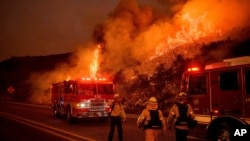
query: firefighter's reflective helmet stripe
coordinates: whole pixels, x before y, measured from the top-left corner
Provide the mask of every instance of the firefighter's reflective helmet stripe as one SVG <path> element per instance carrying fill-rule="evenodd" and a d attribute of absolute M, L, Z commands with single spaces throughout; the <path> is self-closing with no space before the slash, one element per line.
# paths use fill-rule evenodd
<path fill-rule="evenodd" d="M 153 103 L 157 103 L 157 99 L 154 97 L 150 97 L 150 100 L 149 98 L 148 102 Z"/>
<path fill-rule="evenodd" d="M 114 94 L 114 98 L 119 98 L 121 96 L 118 94 Z"/>
<path fill-rule="evenodd" d="M 180 92 L 178 96 L 180 98 L 187 98 L 187 93 L 183 92 Z"/>

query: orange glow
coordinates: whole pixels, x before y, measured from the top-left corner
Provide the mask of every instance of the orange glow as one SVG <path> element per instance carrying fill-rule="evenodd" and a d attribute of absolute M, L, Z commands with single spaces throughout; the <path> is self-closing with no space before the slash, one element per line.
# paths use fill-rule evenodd
<path fill-rule="evenodd" d="M 90 75 L 92 78 L 96 78 L 97 77 L 97 73 L 99 69 L 99 58 L 101 49 L 101 45 L 99 43 L 97 47 L 94 51 L 93 58 L 91 65 L 90 63 Z"/>
<path fill-rule="evenodd" d="M 83 77 L 82 80 L 91 80 L 91 78 L 89 78 Z"/>
<path fill-rule="evenodd" d="M 177 25 L 176 31 L 172 36 L 168 35 L 165 39 L 164 43 L 159 43 L 157 47 L 156 48 L 156 55 L 152 58 L 163 55 L 165 53 L 166 53 L 171 50 L 178 49 L 177 51 L 180 53 L 184 53 L 187 56 L 192 56 L 192 50 L 187 51 L 187 49 L 185 45 L 189 45 L 194 43 L 203 42 L 210 40 L 215 37 L 220 36 L 221 32 L 220 30 L 214 28 L 213 24 L 209 21 L 207 19 L 207 14 L 205 11 L 203 14 L 197 17 L 192 16 L 188 13 L 183 14 L 176 17 L 178 26 Z M 193 51 L 196 50 L 195 48 Z M 197 46 L 192 46 L 195 47 Z"/>
<path fill-rule="evenodd" d="M 69 81 L 71 78 L 69 75 L 66 80 L 67 81 Z"/>
<path fill-rule="evenodd" d="M 190 72 L 195 71 L 199 71 L 199 68 L 197 67 L 191 67 L 193 68 L 188 68 L 189 73 Z"/>
<path fill-rule="evenodd" d="M 205 1 L 196 0 L 192 0 L 194 1 L 189 1 L 183 8 L 181 12 L 183 13 L 187 13 L 187 12 L 194 16 L 201 15 L 205 12 L 207 13 L 207 20 L 208 20 L 213 23 L 214 29 L 220 29 L 224 31 L 229 30 L 234 27 L 240 26 L 248 23 L 249 7 L 249 0 L 234 0 L 224 1 L 212 0 L 204 2 Z M 230 12 L 230 17 L 229 15 Z M 233 24 L 228 24 L 231 23 Z"/>
<path fill-rule="evenodd" d="M 94 78 L 84 77 L 80 79 L 84 81 L 89 81 L 93 80 L 98 81 L 106 81 L 108 79 L 104 78 Z"/>
<path fill-rule="evenodd" d="M 218 110 L 214 110 L 213 112 L 214 114 L 218 114 L 220 112 Z"/>

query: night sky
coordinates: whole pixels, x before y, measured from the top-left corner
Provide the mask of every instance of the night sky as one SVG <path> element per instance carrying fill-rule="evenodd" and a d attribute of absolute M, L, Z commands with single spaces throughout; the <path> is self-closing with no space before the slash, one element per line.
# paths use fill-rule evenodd
<path fill-rule="evenodd" d="M 76 47 L 83 44 L 89 40 L 96 24 L 102 22 L 117 4 L 120 0 L 104 0 L 106 1 L 98 0 L 0 0 L 0 7 L 0 61 L 7 59 L 13 56 L 31 56 L 57 54 L 74 51 Z"/>
<path fill-rule="evenodd" d="M 105 0 L 0 0 L 0 61 L 8 59 L 12 57 L 33 56 L 40 56 L 73 52 L 79 47 L 86 47 L 96 33 L 96 25 L 102 25 L 105 36 L 97 34 L 104 39 L 112 54 L 106 54 L 113 62 L 113 58 L 120 58 L 115 60 L 128 60 L 127 56 L 132 53 L 136 60 L 143 60 L 153 55 L 148 52 L 157 52 L 159 44 L 164 41 L 179 41 L 180 33 L 189 35 L 180 37 L 189 37 L 191 33 L 207 33 L 216 30 L 222 35 L 220 38 L 236 36 L 239 38 L 246 37 L 242 35 L 238 36 L 235 31 L 243 31 L 248 33 L 246 26 L 249 26 L 249 0 L 235 0 L 225 1 L 211 0 L 205 3 L 199 0 Z M 177 20 L 186 15 L 190 14 L 185 22 L 194 22 L 189 25 Z M 118 61 L 117 64 L 123 64 L 123 61 Z M 171 44 L 169 44 L 163 47 L 171 47 Z M 208 27 L 214 30 L 208 30 Z M 214 40 L 205 40 L 209 42 Z M 177 42 L 178 45 L 183 42 Z"/>

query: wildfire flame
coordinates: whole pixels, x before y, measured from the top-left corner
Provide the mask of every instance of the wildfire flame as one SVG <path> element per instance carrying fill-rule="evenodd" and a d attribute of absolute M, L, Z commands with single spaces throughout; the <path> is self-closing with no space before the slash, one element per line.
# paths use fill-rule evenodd
<path fill-rule="evenodd" d="M 177 31 L 174 37 L 171 37 L 170 35 L 160 43 L 159 44 L 156 48 L 155 55 L 149 59 L 151 60 L 166 53 L 170 49 L 174 49 L 178 47 L 186 47 L 182 45 L 191 44 L 195 42 L 203 41 L 205 39 L 210 38 L 217 37 L 220 35 L 220 30 L 215 30 L 213 27 L 212 23 L 206 20 L 206 13 L 205 13 L 197 18 L 196 19 L 191 17 L 188 13 L 187 13 L 180 17 L 181 26 L 179 31 Z"/>
<path fill-rule="evenodd" d="M 97 76 L 98 70 L 100 69 L 99 66 L 99 59 L 101 51 L 101 46 L 102 45 L 98 44 L 96 49 L 94 50 L 92 63 L 90 65 L 90 77 L 92 78 L 96 78 Z"/>
<path fill-rule="evenodd" d="M 67 81 L 69 81 L 71 78 L 69 75 L 66 80 Z"/>
<path fill-rule="evenodd" d="M 44 89 L 48 88 L 47 84 L 64 79 L 66 74 L 71 74 L 71 78 L 78 77 L 90 73 L 90 77 L 97 78 L 98 72 L 103 71 L 111 75 L 122 70 L 124 71 L 127 78 L 139 73 L 147 74 L 151 75 L 155 70 L 157 63 L 165 63 L 169 68 L 178 54 L 185 58 L 191 58 L 199 54 L 198 50 L 205 46 L 201 44 L 228 39 L 236 40 L 249 38 L 249 30 L 250 0 L 211 0 L 207 1 L 197 0 L 161 0 L 157 0 L 161 5 L 155 5 L 151 2 L 147 5 L 140 4 L 133 0 L 120 0 L 117 6 L 109 15 L 107 20 L 103 23 L 97 26 L 94 34 L 95 42 L 105 42 L 105 50 L 102 52 L 102 44 L 98 45 L 93 54 L 93 46 L 80 48 L 72 59 L 77 66 L 73 69 L 65 65 L 59 67 L 51 73 L 35 74 L 30 78 L 30 82 L 36 86 L 35 93 L 41 93 L 35 97 L 43 96 Z M 212 56 L 223 57 L 227 46 L 225 50 L 220 50 L 213 52 Z M 100 69 L 100 58 L 102 54 L 104 59 Z M 79 60 L 74 60 L 76 58 Z"/>

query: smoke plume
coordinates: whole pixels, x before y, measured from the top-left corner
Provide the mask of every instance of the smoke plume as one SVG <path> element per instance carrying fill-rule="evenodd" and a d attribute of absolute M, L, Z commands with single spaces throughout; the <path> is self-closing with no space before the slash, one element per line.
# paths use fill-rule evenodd
<path fill-rule="evenodd" d="M 89 65 L 93 56 L 94 49 L 98 43 L 104 44 L 101 60 L 101 72 L 105 72 L 110 74 L 114 74 L 120 70 L 132 69 L 137 67 L 140 72 L 151 73 L 157 64 L 161 63 L 165 63 L 168 68 L 176 58 L 176 56 L 181 56 L 184 58 L 192 58 L 200 53 L 200 49 L 206 44 L 216 41 L 224 40 L 228 38 L 240 40 L 244 38 L 249 38 L 249 36 L 243 36 L 242 31 L 249 31 L 249 26 L 248 22 L 250 17 L 250 0 L 211 0 L 207 1 L 195 0 L 155 0 L 148 3 L 137 2 L 136 0 L 121 0 L 115 8 L 109 15 L 105 22 L 97 24 L 96 28 L 93 32 L 94 41 L 88 45 L 81 48 L 77 51 L 72 60 L 72 66 L 60 66 L 53 72 L 33 76 L 31 80 L 35 80 L 40 88 L 44 85 L 48 88 L 47 84 L 63 79 L 70 75 L 71 78 L 87 75 L 89 70 Z"/>
<path fill-rule="evenodd" d="M 121 69 L 126 68 L 134 67 L 139 64 L 145 63 L 145 60 L 151 60 L 155 58 L 164 56 L 163 62 L 164 61 L 171 63 L 176 56 L 177 55 L 181 55 L 185 58 L 191 58 L 199 53 L 202 44 L 225 39 L 229 37 L 234 38 L 240 38 L 240 31 L 248 26 L 250 2 L 247 0 L 231 0 L 227 1 L 219 0 L 212 0 L 207 2 L 199 1 L 200 0 L 184 1 L 158 0 L 159 3 L 166 7 L 168 5 L 172 6 L 168 11 L 169 13 L 163 10 L 160 11 L 148 5 L 140 5 L 134 0 L 121 0 L 117 6 L 110 14 L 108 19 L 103 24 L 99 25 L 99 33 L 96 40 L 105 42 L 104 63 L 104 69 L 115 72 Z"/>

